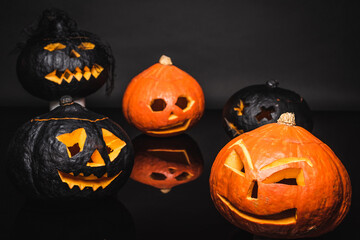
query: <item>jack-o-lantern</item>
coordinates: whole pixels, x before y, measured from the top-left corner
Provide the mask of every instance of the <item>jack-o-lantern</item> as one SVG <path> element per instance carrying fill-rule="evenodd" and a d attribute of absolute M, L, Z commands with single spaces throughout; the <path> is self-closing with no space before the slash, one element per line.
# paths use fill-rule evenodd
<path fill-rule="evenodd" d="M 133 164 L 133 149 L 130 139 L 121 127 L 107 117 L 90 111 L 73 102 L 71 97 L 62 97 L 60 106 L 50 112 L 35 118 L 28 122 L 18 129 L 9 146 L 8 155 L 8 166 L 11 177 L 19 188 L 30 196 L 37 198 L 62 198 L 66 199 L 102 197 L 114 193 L 123 185 L 130 175 Z"/>
<path fill-rule="evenodd" d="M 267 84 L 250 86 L 240 90 L 230 97 L 223 109 L 223 124 L 228 135 L 233 138 L 245 132 L 250 131 L 256 128 L 269 123 L 275 123 L 282 113 L 289 112 L 293 112 L 297 117 L 297 125 L 303 127 L 309 131 L 311 131 L 313 126 L 312 119 L 312 113 L 305 100 L 295 92 L 278 87 L 279 83 L 275 80 L 270 80 L 265 83 Z"/>
<path fill-rule="evenodd" d="M 107 81 L 107 91 L 109 94 L 112 89 L 113 81 L 112 75 L 113 69 L 113 58 L 109 46 L 104 45 L 96 35 L 85 31 L 78 30 L 75 21 L 69 18 L 67 14 L 60 10 L 53 9 L 44 11 L 40 20 L 38 27 L 27 41 L 20 54 L 17 61 L 17 73 L 19 80 L 22 85 L 28 92 L 37 97 L 48 100 L 58 100 L 61 96 L 70 95 L 75 99 L 85 97 L 96 91 Z"/>
<path fill-rule="evenodd" d="M 146 134 L 153 136 L 158 136 L 163 137 L 177 135 L 185 131 L 195 124 L 202 116 L 204 109 L 204 95 L 202 89 L 195 79 L 185 72 L 173 65 L 170 58 L 166 56 L 161 56 L 159 63 L 155 64 L 138 75 L 130 82 L 124 94 L 122 105 L 124 115 L 128 122 Z"/>
<path fill-rule="evenodd" d="M 147 136 L 143 134 L 135 138 L 133 141 L 135 152 L 135 157 L 133 170 L 130 177 L 134 180 L 154 187 L 160 189 L 162 193 L 167 193 L 174 187 L 181 184 L 187 183 L 196 179 L 201 175 L 203 168 L 203 159 L 199 148 L 196 142 L 189 136 L 185 134 L 169 138 L 156 138 Z"/>
<path fill-rule="evenodd" d="M 349 210 L 351 199 L 351 185 L 349 176 L 344 166 L 330 148 L 302 127 L 294 126 L 294 115 L 286 113 L 279 118 L 278 123 L 267 124 L 252 131 L 243 134 L 229 142 L 218 154 L 212 168 L 210 178 L 210 188 L 212 200 L 220 213 L 233 224 L 256 235 L 279 238 L 294 238 L 318 236 L 332 230 L 339 225 Z"/>

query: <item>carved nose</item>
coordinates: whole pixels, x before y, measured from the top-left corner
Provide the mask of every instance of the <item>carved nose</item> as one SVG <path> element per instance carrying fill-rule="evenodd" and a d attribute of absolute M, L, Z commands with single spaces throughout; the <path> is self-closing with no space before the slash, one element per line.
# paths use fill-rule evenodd
<path fill-rule="evenodd" d="M 169 117 L 168 120 L 172 120 L 178 118 L 178 116 L 172 112 L 171 112 Z"/>
<path fill-rule="evenodd" d="M 105 166 L 105 163 L 98 150 L 96 149 L 93 153 L 90 159 L 87 163 L 86 166 L 94 167 Z"/>
<path fill-rule="evenodd" d="M 70 57 L 73 58 L 77 58 L 81 56 L 80 54 L 73 49 L 70 53 Z"/>
<path fill-rule="evenodd" d="M 250 185 L 247 196 L 248 199 L 257 199 L 258 197 L 258 185 L 257 180 L 253 180 L 251 184 Z"/>

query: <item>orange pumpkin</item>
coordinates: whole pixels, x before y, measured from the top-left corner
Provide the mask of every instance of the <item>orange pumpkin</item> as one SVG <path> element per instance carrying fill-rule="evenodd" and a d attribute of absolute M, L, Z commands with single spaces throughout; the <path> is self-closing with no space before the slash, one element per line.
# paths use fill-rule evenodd
<path fill-rule="evenodd" d="M 212 200 L 220 213 L 233 224 L 256 235 L 271 237 L 288 238 L 311 237 L 321 235 L 334 229 L 343 219 L 349 210 L 351 199 L 351 185 L 349 176 L 344 166 L 329 147 L 303 128 L 294 125 L 295 119 L 293 114 L 285 113 L 279 118 L 278 123 L 269 124 L 241 135 L 228 143 L 218 154 L 212 168 L 210 178 L 210 188 Z"/>
<path fill-rule="evenodd" d="M 199 148 L 197 144 L 190 136 L 183 134 L 179 136 L 168 138 L 155 138 L 142 134 L 134 139 L 133 142 L 135 150 L 135 155 L 134 166 L 130 177 L 134 180 L 159 189 L 163 193 L 168 193 L 173 187 L 190 182 L 198 178 L 202 173 L 204 162 Z"/>
<path fill-rule="evenodd" d="M 163 55 L 158 62 L 138 75 L 130 82 L 124 94 L 122 105 L 124 115 L 128 122 L 146 134 L 154 136 L 171 136 L 179 134 L 185 131 L 195 124 L 200 119 L 203 114 L 205 104 L 203 91 L 195 79 L 185 72 L 173 65 L 170 58 Z"/>

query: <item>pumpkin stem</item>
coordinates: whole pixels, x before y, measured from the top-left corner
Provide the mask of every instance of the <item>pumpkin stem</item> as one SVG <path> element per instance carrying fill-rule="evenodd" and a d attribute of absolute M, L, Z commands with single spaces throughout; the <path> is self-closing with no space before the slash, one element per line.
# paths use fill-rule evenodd
<path fill-rule="evenodd" d="M 71 96 L 67 95 L 63 96 L 59 99 L 61 100 L 59 101 L 61 106 L 64 106 L 69 105 L 73 103 L 73 100 Z"/>
<path fill-rule="evenodd" d="M 268 87 L 273 88 L 277 88 L 279 86 L 279 82 L 275 79 L 271 79 L 267 81 L 266 84 Z"/>
<path fill-rule="evenodd" d="M 172 63 L 171 58 L 165 55 L 162 55 L 160 59 L 159 58 L 159 63 L 163 65 L 172 65 Z"/>
<path fill-rule="evenodd" d="M 278 124 L 284 124 L 290 126 L 294 126 L 296 125 L 295 120 L 295 114 L 293 113 L 288 112 L 281 114 L 281 115 L 277 121 Z"/>

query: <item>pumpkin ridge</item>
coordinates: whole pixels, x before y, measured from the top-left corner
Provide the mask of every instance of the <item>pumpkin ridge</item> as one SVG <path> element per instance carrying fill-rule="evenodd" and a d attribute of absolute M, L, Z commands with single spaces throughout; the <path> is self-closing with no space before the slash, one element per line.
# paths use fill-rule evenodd
<path fill-rule="evenodd" d="M 343 165 L 341 161 L 329 147 L 324 143 L 318 145 L 328 154 L 329 158 L 334 165 L 336 165 L 335 169 L 336 169 L 340 177 L 342 184 L 341 183 L 342 191 L 342 200 L 338 209 L 340 209 L 338 211 L 340 216 L 337 216 L 337 217 L 336 221 L 334 221 L 331 228 L 333 229 L 345 218 L 347 214 L 350 209 L 352 192 L 351 185 L 351 181 L 349 175 L 343 173 L 347 173 L 346 170 L 345 166 Z M 335 156 L 336 161 L 334 161 L 332 156 Z M 339 167 L 340 168 L 346 171 L 339 171 Z M 346 189 L 342 186 L 349 187 Z"/>

